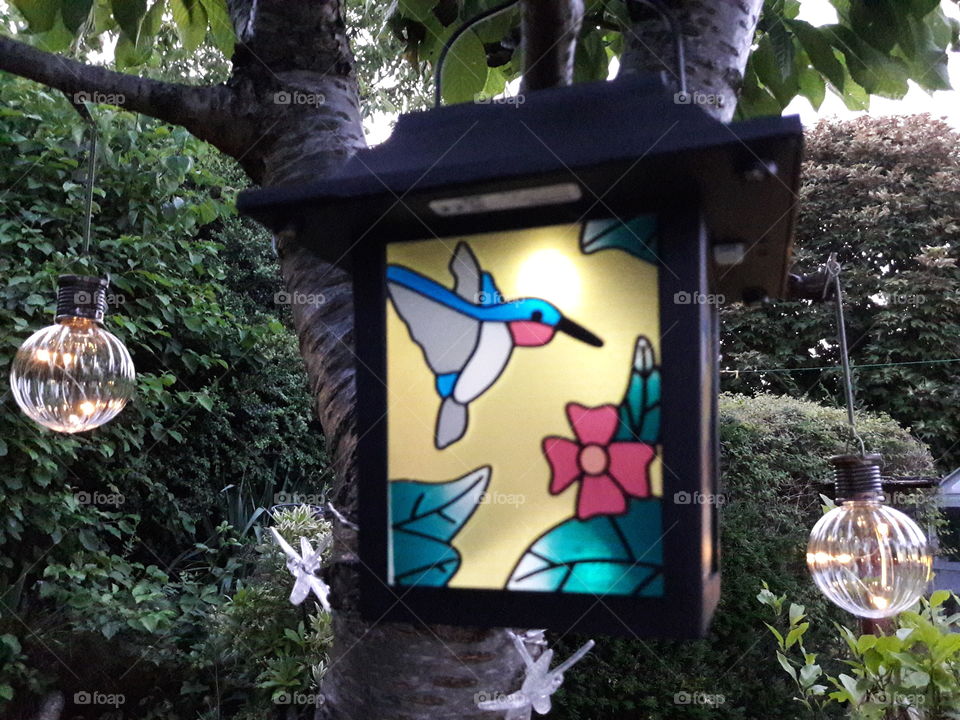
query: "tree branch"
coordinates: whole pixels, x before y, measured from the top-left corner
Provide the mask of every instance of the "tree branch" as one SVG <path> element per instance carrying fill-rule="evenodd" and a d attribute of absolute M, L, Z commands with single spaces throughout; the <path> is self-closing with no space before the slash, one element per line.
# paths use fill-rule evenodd
<path fill-rule="evenodd" d="M 35 81 L 59 90 L 78 99 L 114 105 L 184 127 L 197 137 L 211 143 L 228 154 L 235 156 L 243 152 L 249 140 L 242 123 L 236 122 L 237 109 L 233 91 L 224 86 L 196 87 L 154 80 L 86 64 L 55 54 L 43 51 L 11 38 L 0 36 L 0 69 Z"/>
<path fill-rule="evenodd" d="M 571 84 L 573 79 L 573 69 L 576 47 L 584 11 L 584 0 L 523 0 L 522 36 L 523 66 L 521 93 Z"/>

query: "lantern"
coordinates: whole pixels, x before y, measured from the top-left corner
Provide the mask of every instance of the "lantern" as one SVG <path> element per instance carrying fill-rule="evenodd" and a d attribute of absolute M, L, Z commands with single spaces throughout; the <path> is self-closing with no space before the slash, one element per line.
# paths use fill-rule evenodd
<path fill-rule="evenodd" d="M 668 92 L 658 78 L 636 78 L 531 93 L 522 103 L 458 105 L 401 117 L 390 141 L 354 156 L 336 177 L 315 183 L 243 193 L 239 207 L 277 232 L 292 229 L 330 262 L 347 256 L 353 273 L 358 396 L 360 501 L 361 609 L 368 618 L 457 624 L 534 627 L 666 637 L 696 637 L 705 631 L 719 594 L 716 402 L 718 387 L 717 306 L 722 303 L 779 295 L 785 287 L 799 170 L 801 127 L 795 118 L 772 118 L 725 126 Z"/>

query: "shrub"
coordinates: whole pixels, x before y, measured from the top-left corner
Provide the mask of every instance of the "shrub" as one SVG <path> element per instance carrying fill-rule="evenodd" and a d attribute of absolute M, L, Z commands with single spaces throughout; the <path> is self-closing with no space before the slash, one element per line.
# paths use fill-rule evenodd
<path fill-rule="evenodd" d="M 86 142 L 84 124 L 64 98 L 3 74 L 0 78 L 0 183 L 4 190 L 0 216 L 0 375 L 5 377 L 16 348 L 33 331 L 51 323 L 56 276 L 63 272 L 110 273 L 115 300 L 106 325 L 128 345 L 137 369 L 137 396 L 115 421 L 86 435 L 66 436 L 43 430 L 24 418 L 7 391 L 0 407 L 0 504 L 5 510 L 0 532 L 0 716 L 34 717 L 37 696 L 49 690 L 125 693 L 128 709 L 143 717 L 169 697 L 179 698 L 183 685 L 223 682 L 212 672 L 200 675 L 185 660 L 208 633 L 206 618 L 255 564 L 238 549 L 253 538 L 245 527 L 257 508 L 285 489 L 319 495 L 327 464 L 296 347 L 281 312 L 249 277 L 265 278 L 272 261 L 268 236 L 231 216 L 234 192 L 243 185 L 240 174 L 211 148 L 184 132 L 124 111 L 96 108 L 100 153 L 95 197 L 92 258 L 81 257 Z M 195 718 L 188 696 L 162 717 Z M 226 267 L 224 254 L 243 254 L 247 259 L 242 272 Z"/>
<path fill-rule="evenodd" d="M 844 451 L 847 436 L 845 412 L 786 397 L 722 395 L 720 406 L 720 425 L 722 469 L 721 548 L 722 587 L 720 604 L 707 638 L 692 642 L 652 641 L 635 639 L 605 640 L 568 676 L 558 703 L 557 716 L 571 720 L 709 718 L 728 720 L 747 718 L 790 718 L 801 709 L 789 700 L 793 692 L 789 679 L 773 659 L 773 640 L 762 627 L 768 616 L 755 600 L 761 581 L 768 581 L 771 590 L 806 606 L 808 614 L 825 619 L 846 619 L 819 594 L 806 572 L 804 552 L 809 531 L 821 513 L 819 494 L 824 480 L 830 477 L 828 457 Z M 858 425 L 868 447 L 884 454 L 888 474 L 920 475 L 930 471 L 932 463 L 928 451 L 887 416 L 880 414 L 863 414 Z M 838 643 L 827 628 L 819 627 L 806 642 L 830 649 Z M 715 704 L 682 704 L 680 693 L 703 693 L 702 698 L 714 698 Z M 578 646 L 582 638 L 564 639 L 564 653 Z"/>
<path fill-rule="evenodd" d="M 811 272 L 824 263 L 831 252 L 837 252 L 843 268 L 851 356 L 856 366 L 857 398 L 864 408 L 887 412 L 928 444 L 942 471 L 960 466 L 960 447 L 955 437 L 960 420 L 960 385 L 955 380 L 960 363 L 960 270 L 956 265 L 960 235 L 960 135 L 942 121 L 925 116 L 872 118 L 866 117 L 846 122 L 823 121 L 807 133 L 795 258 L 799 272 Z M 781 300 L 761 305 L 722 308 L 724 366 L 741 371 L 722 375 L 724 390 L 743 393 L 776 392 L 833 404 L 841 395 L 833 304 Z"/>

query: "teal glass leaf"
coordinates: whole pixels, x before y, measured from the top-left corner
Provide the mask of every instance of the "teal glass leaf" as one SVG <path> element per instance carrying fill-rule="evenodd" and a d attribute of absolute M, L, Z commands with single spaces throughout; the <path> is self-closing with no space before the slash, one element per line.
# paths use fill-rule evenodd
<path fill-rule="evenodd" d="M 646 337 L 640 336 L 636 343 L 633 363 L 626 393 L 619 409 L 620 425 L 615 439 L 619 441 L 637 441 L 653 445 L 659 443 L 660 435 L 661 379 L 659 369 L 656 363 L 654 349 Z"/>
<path fill-rule="evenodd" d="M 507 584 L 507 590 L 584 593 L 654 597 L 663 595 L 661 527 L 661 503 L 658 498 L 632 500 L 625 514 L 617 516 L 598 516 L 585 520 L 571 518 L 550 529 L 534 542 L 519 560 Z"/>
<path fill-rule="evenodd" d="M 644 261 L 653 262 L 657 261 L 656 216 L 648 213 L 623 222 L 617 219 L 592 220 L 584 223 L 580 242 L 582 252 L 588 254 L 607 249 L 617 249 L 622 250 Z"/>
<path fill-rule="evenodd" d="M 491 467 L 485 466 L 457 479 L 441 483 L 400 480 L 390 482 L 391 550 L 390 558 L 393 583 L 401 585 L 441 586 L 446 584 L 459 568 L 461 559 L 459 553 L 450 543 L 470 518 L 483 497 L 490 480 Z"/>

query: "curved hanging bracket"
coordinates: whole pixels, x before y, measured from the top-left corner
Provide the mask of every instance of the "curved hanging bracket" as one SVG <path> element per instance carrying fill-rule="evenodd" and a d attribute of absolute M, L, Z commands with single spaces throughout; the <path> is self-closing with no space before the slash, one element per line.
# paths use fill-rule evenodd
<path fill-rule="evenodd" d="M 87 124 L 89 133 L 87 160 L 87 171 L 85 183 L 85 212 L 83 236 L 83 245 L 82 256 L 89 255 L 91 236 L 93 190 L 96 168 L 96 157 L 98 133 L 96 123 L 85 102 L 67 93 L 63 93 L 76 111 Z"/>

